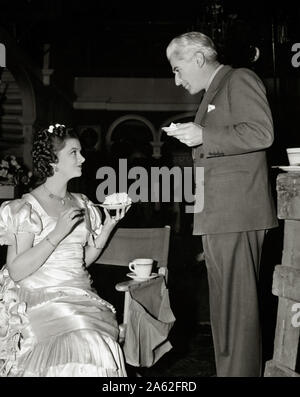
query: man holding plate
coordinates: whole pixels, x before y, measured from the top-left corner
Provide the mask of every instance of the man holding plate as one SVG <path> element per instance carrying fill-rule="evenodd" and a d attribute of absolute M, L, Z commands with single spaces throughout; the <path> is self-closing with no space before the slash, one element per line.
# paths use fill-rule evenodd
<path fill-rule="evenodd" d="M 278 225 L 269 182 L 265 149 L 271 146 L 273 139 L 273 126 L 271 113 L 263 84 L 255 73 L 247 69 L 234 69 L 218 62 L 215 46 L 210 38 L 200 32 L 189 32 L 173 39 L 167 47 L 167 56 L 175 76 L 175 85 L 184 87 L 192 96 L 205 89 L 203 98 L 197 112 L 194 122 L 179 124 L 172 128 L 164 128 L 168 135 L 176 138 L 193 149 L 193 158 L 195 167 L 204 167 L 204 185 L 196 187 L 204 190 L 204 210 L 194 214 L 194 235 L 202 235 L 203 246 L 208 274 L 211 322 L 214 344 L 217 372 L 218 376 L 234 376 L 256 377 L 261 375 L 261 342 L 257 290 L 261 252 L 266 231 Z"/>

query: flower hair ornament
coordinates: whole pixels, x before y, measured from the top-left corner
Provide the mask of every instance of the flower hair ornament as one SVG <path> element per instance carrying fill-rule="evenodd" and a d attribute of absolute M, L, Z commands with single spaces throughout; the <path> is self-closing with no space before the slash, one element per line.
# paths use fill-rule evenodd
<path fill-rule="evenodd" d="M 54 129 L 54 128 L 65 127 L 65 125 L 59 124 L 55 124 L 55 126 L 51 125 L 49 126 L 47 131 L 51 134 L 53 133 Z"/>

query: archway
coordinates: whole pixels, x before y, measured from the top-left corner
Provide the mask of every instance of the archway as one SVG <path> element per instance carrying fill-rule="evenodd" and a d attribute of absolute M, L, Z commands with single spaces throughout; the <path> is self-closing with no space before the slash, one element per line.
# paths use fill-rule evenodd
<path fill-rule="evenodd" d="M 111 156 L 113 146 L 118 140 L 122 148 L 123 153 L 119 154 L 126 156 L 135 150 L 144 152 L 145 155 L 153 155 L 152 150 L 152 145 L 155 140 L 156 142 L 157 133 L 155 127 L 149 120 L 142 116 L 132 114 L 126 115 L 119 118 L 114 121 L 109 128 L 106 137 L 106 145 L 107 151 Z M 115 134 L 116 140 L 112 139 Z"/>

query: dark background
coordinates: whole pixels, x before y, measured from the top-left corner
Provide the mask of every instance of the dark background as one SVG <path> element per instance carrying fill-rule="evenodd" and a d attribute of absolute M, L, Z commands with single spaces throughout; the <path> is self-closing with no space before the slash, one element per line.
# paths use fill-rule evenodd
<path fill-rule="evenodd" d="M 278 4 L 256 0 L 238 1 L 214 0 L 182 1 L 107 1 L 77 0 L 73 1 L 53 0 L 1 0 L 0 5 L 0 27 L 6 30 L 37 68 L 42 68 L 45 52 L 44 43 L 50 44 L 50 67 L 55 71 L 51 78 L 65 95 L 73 99 L 74 77 L 149 77 L 154 78 L 173 77 L 165 53 L 166 46 L 174 36 L 188 31 L 199 30 L 213 38 L 217 46 L 221 62 L 230 64 L 235 67 L 250 67 L 265 81 L 274 120 L 275 142 L 268 152 L 270 165 L 287 164 L 285 147 L 300 146 L 298 114 L 300 107 L 300 68 L 292 67 L 291 60 L 293 55 L 291 48 L 294 43 L 300 42 L 300 2 L 285 1 Z M 201 244 L 197 239 L 191 239 L 190 218 L 183 224 L 179 235 L 171 237 L 170 292 L 177 319 L 177 333 L 174 337 L 175 346 L 186 346 L 188 336 L 196 321 L 208 321 L 206 275 L 204 265 L 197 262 L 195 256 Z M 277 305 L 277 299 L 271 295 L 273 267 L 281 261 L 283 233 L 283 223 L 279 228 L 271 231 L 267 237 L 262 269 L 262 315 L 264 337 L 266 341 L 266 358 L 271 358 L 272 354 Z M 74 122 L 97 120 L 96 112 L 82 113 L 74 111 L 72 115 Z M 120 113 L 101 114 L 104 130 Z M 276 178 L 278 170 L 269 168 L 275 201 L 276 199 Z M 109 294 L 113 286 L 99 280 L 99 289 Z M 255 46 L 260 50 L 260 57 L 254 62 Z M 162 116 L 154 113 L 152 118 L 158 123 Z M 49 122 L 46 117 L 39 122 Z M 0 147 L 4 143 L 0 136 Z M 109 277 L 112 281 L 114 276 L 109 273 Z M 168 217 L 159 221 L 169 221 Z"/>
<path fill-rule="evenodd" d="M 294 43 L 300 42 L 300 7 L 299 2 L 289 1 L 274 3 L 263 1 L 204 0 L 180 2 L 168 1 L 129 1 L 75 0 L 71 2 L 60 0 L 1 0 L 0 5 L 0 26 L 6 29 L 37 66 L 41 68 L 45 51 L 44 44 L 49 43 L 51 51 L 50 66 L 54 71 L 53 80 L 72 98 L 73 92 L 74 77 L 150 77 L 155 78 L 172 77 L 171 69 L 165 56 L 166 46 L 173 37 L 186 31 L 199 30 L 211 36 L 217 45 L 221 61 L 237 67 L 245 66 L 255 70 L 262 79 L 268 79 L 267 89 L 274 117 L 276 138 L 270 153 L 274 164 L 287 159 L 282 148 L 287 145 L 296 145 L 298 141 L 297 111 L 299 102 L 299 89 L 296 81 L 299 77 L 300 69 L 293 67 L 291 63 L 292 54 L 291 48 Z M 253 62 L 255 47 L 259 48 L 260 56 L 257 61 Z"/>

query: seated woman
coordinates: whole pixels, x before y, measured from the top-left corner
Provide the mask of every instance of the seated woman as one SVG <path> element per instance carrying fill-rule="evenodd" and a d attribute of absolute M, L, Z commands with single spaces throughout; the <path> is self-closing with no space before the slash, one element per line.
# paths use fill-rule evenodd
<path fill-rule="evenodd" d="M 91 287 L 90 277 L 86 269 L 100 254 L 110 234 L 118 221 L 124 217 L 126 210 L 118 210 L 114 218 L 105 210 L 105 222 L 101 223 L 101 216 L 97 209 L 85 195 L 67 192 L 67 184 L 70 179 L 81 175 L 81 169 L 84 161 L 79 140 L 74 131 L 62 125 L 57 124 L 37 133 L 34 139 L 32 152 L 34 169 L 43 180 L 42 184 L 19 199 L 3 203 L 0 210 L 0 243 L 8 245 L 7 260 L 6 266 L 0 271 L 0 376 L 35 376 L 39 377 L 54 376 L 73 377 L 84 376 L 103 377 L 126 376 L 126 372 L 122 352 L 118 344 L 118 327 L 113 306 L 99 297 Z"/>

